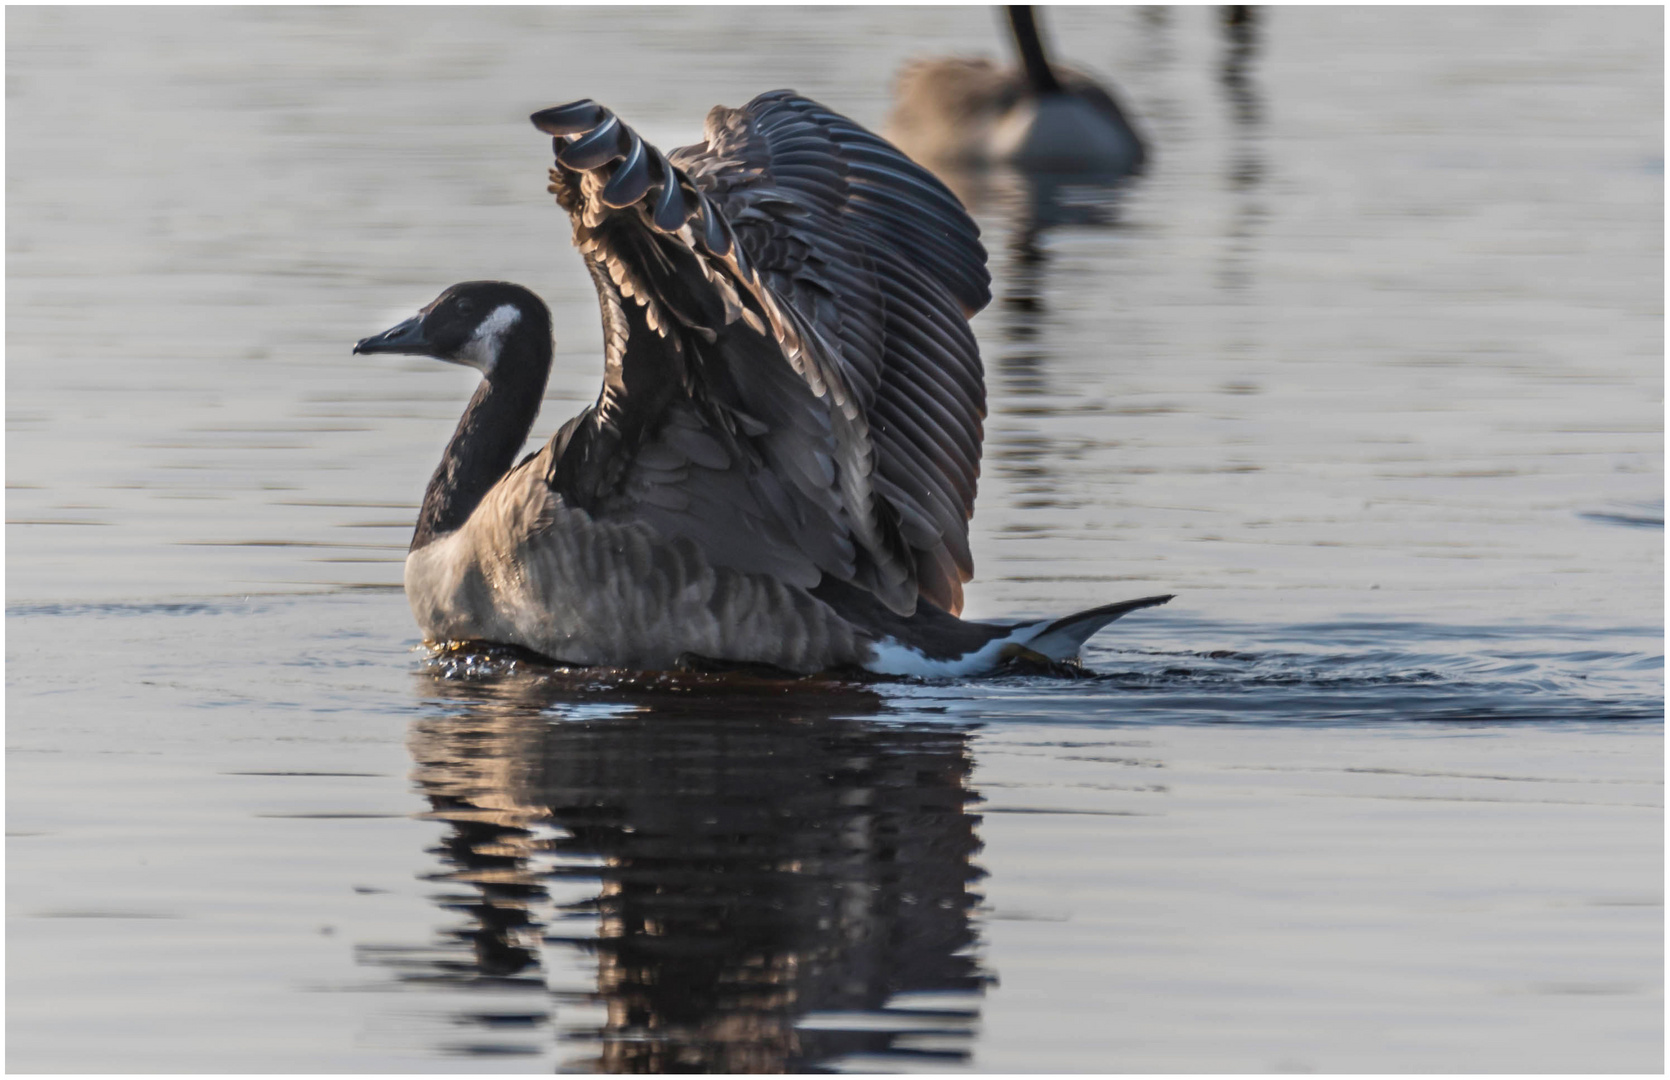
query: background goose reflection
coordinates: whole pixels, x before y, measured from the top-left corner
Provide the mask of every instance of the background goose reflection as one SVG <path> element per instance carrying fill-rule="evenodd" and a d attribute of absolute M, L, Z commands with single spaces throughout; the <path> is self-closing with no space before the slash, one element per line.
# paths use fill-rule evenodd
<path fill-rule="evenodd" d="M 576 949 L 596 960 L 594 988 L 555 989 L 550 1004 L 569 1048 L 595 1050 L 566 1064 L 589 1072 L 793 1071 L 853 1055 L 956 1061 L 966 1059 L 983 985 L 971 915 L 981 898 L 970 886 L 985 875 L 971 861 L 978 849 L 966 729 L 899 725 L 874 718 L 882 701 L 863 689 L 825 686 L 799 696 L 662 692 L 599 694 L 556 676 L 520 675 L 495 683 L 435 680 L 439 712 L 415 723 L 410 742 L 419 788 L 449 832 L 436 853 L 448 890 L 436 902 L 466 917 L 439 953 L 367 951 L 366 961 L 402 965 L 409 980 L 545 986 L 542 952 Z M 524 1012 L 463 1018 L 493 1028 L 538 1020 Z M 601 1005 L 601 1023 L 574 1025 L 570 1013 Z"/>

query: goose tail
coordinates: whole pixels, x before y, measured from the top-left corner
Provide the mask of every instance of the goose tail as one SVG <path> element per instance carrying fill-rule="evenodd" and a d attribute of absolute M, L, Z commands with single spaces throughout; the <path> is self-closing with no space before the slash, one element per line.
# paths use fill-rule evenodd
<path fill-rule="evenodd" d="M 1030 635 L 1014 642 L 1057 663 L 1076 658 L 1085 642 L 1106 625 L 1132 611 L 1163 604 L 1172 599 L 1174 594 L 1165 594 L 1110 604 L 1084 610 L 1053 621 L 1041 621 L 1026 628 L 1035 631 Z"/>
<path fill-rule="evenodd" d="M 898 676 L 939 677 L 989 674 L 1018 659 L 1058 664 L 1075 660 L 1083 644 L 1100 629 L 1129 612 L 1165 603 L 1174 597 L 1168 594 L 1110 604 L 1086 610 L 1058 619 L 1012 625 L 964 622 L 940 612 L 937 619 L 925 619 L 919 614 L 912 624 L 897 624 L 891 633 L 877 633 L 871 655 L 861 666 L 874 673 Z"/>

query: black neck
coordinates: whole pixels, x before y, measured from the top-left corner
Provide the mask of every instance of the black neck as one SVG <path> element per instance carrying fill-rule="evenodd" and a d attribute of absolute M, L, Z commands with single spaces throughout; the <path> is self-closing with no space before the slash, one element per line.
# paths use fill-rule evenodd
<path fill-rule="evenodd" d="M 510 470 L 537 416 L 550 367 L 551 349 L 549 322 L 543 319 L 524 319 L 506 339 L 493 373 L 482 381 L 465 410 L 428 486 L 411 546 L 414 551 L 462 526 L 489 490 Z"/>
<path fill-rule="evenodd" d="M 1036 94 L 1060 94 L 1062 88 L 1048 61 L 1035 20 L 1032 7 L 1024 5 L 1012 5 L 1007 8 L 1013 34 L 1023 62 L 1029 85 Z"/>

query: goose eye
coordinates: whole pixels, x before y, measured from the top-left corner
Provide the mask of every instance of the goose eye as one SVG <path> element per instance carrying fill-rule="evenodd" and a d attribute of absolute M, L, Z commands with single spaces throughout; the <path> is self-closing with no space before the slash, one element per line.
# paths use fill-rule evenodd
<path fill-rule="evenodd" d="M 457 309 L 460 315 L 470 316 L 474 314 L 476 304 L 472 300 L 466 299 L 460 299 L 457 303 Z"/>

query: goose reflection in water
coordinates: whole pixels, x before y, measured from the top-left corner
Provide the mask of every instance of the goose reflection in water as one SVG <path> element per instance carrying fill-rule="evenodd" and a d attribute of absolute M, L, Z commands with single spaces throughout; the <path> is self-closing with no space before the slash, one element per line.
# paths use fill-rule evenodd
<path fill-rule="evenodd" d="M 1231 126 L 1225 149 L 1225 187 L 1235 195 L 1218 282 L 1225 292 L 1246 292 L 1254 282 L 1253 263 L 1269 213 L 1261 190 L 1267 170 L 1264 151 L 1264 103 L 1255 75 L 1262 34 L 1258 7 L 1238 6 L 1223 9 L 1223 53 L 1218 77 Z"/>
<path fill-rule="evenodd" d="M 469 922 L 446 933 L 454 947 L 421 959 L 369 956 L 404 968 L 407 980 L 546 990 L 548 958 L 573 948 L 596 959 L 595 987 L 541 998 L 563 1027 L 565 1068 L 606 1072 L 796 1072 L 857 1055 L 883 1066 L 913 1060 L 950 1064 L 967 1058 L 985 976 L 973 951 L 977 840 L 966 729 L 879 720 L 882 700 L 865 689 L 828 683 L 785 697 L 782 685 L 730 681 L 729 691 L 686 675 L 660 677 L 659 692 L 599 692 L 556 675 L 521 675 L 489 683 L 436 680 L 441 712 L 415 724 L 410 741 L 419 787 L 450 832 L 436 851 L 445 867 L 435 878 L 468 889 L 439 899 Z M 601 1007 L 601 1027 L 573 1027 Z"/>

